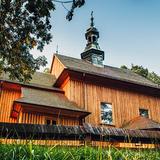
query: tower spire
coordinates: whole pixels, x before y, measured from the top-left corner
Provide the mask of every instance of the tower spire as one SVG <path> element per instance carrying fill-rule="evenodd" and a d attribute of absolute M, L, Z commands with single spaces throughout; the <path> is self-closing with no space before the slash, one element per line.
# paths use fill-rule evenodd
<path fill-rule="evenodd" d="M 56 54 L 60 53 L 59 52 L 59 49 L 57 44 L 56 49 Z"/>
<path fill-rule="evenodd" d="M 83 53 L 81 53 L 81 57 L 82 59 L 87 61 L 93 64 L 94 65 L 99 66 L 103 66 L 104 55 L 104 51 L 101 50 L 98 43 L 99 36 L 99 32 L 95 26 L 94 27 L 94 23 L 93 10 L 91 13 L 91 21 L 90 26 L 87 30 L 85 34 L 85 39 L 86 37 L 87 43 L 85 49 Z"/>
<path fill-rule="evenodd" d="M 93 11 L 91 13 L 91 25 L 89 26 L 94 27 L 94 22 Z"/>

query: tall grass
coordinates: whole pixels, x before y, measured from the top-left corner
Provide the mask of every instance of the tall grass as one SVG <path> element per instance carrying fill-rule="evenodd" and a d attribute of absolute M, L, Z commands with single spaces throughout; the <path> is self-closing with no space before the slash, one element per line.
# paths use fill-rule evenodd
<path fill-rule="evenodd" d="M 54 146 L 50 147 L 44 146 L 40 146 L 32 145 L 32 143 L 28 143 L 30 144 L 22 145 L 18 145 L 14 144 L 10 145 L 6 145 L 0 144 L 0 160 L 160 160 L 160 150 L 145 150 L 137 149 L 139 150 L 121 149 L 121 150 L 114 148 L 110 147 L 106 148 L 100 148 L 86 147 L 88 146 L 82 147 L 70 147 Z"/>

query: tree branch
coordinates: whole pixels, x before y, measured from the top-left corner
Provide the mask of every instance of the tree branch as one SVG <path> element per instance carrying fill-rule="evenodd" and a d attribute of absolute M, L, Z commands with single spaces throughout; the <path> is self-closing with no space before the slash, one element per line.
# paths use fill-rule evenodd
<path fill-rule="evenodd" d="M 53 0 L 54 2 L 61 3 L 73 3 L 73 0 L 71 1 L 65 1 L 57 0 Z"/>

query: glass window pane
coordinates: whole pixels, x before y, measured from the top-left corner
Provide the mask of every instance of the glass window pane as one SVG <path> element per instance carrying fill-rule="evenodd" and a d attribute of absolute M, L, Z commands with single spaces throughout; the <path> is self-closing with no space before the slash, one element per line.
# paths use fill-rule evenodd
<path fill-rule="evenodd" d="M 139 112 L 140 116 L 144 117 L 149 118 L 148 110 L 146 109 L 139 109 Z"/>
<path fill-rule="evenodd" d="M 112 111 L 112 104 L 106 103 L 101 103 L 101 123 L 108 124 L 113 124 Z"/>

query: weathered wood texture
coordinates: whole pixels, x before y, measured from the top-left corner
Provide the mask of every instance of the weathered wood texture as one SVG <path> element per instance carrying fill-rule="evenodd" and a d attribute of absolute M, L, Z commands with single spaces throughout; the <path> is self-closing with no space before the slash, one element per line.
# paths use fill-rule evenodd
<path fill-rule="evenodd" d="M 100 117 L 100 103 L 102 102 L 111 103 L 113 108 L 113 125 L 116 127 L 121 127 L 127 122 L 138 116 L 139 116 L 139 108 L 148 109 L 149 111 L 149 118 L 150 118 L 160 123 L 160 98 L 140 93 L 127 90 L 120 89 L 116 89 L 112 87 L 108 86 L 102 86 L 89 83 L 85 83 L 81 81 L 75 80 L 69 80 L 67 84 L 63 87 L 65 94 L 71 101 L 74 101 L 81 107 L 92 113 L 86 118 L 86 122 L 93 124 L 99 125 L 101 124 Z M 111 126 L 106 126 L 109 127 Z"/>
<path fill-rule="evenodd" d="M 14 108 L 13 105 L 14 101 L 22 96 L 21 93 L 21 87 L 19 86 L 8 83 L 6 84 L 4 83 L 1 88 L 0 99 L 0 122 L 20 123 L 33 124 L 45 124 L 47 118 L 55 120 L 57 124 L 64 125 L 79 125 L 79 119 L 75 119 L 67 117 L 63 117 L 58 115 L 53 115 L 54 113 L 49 115 L 36 113 L 27 112 L 23 112 L 22 108 L 20 104 L 18 104 L 18 108 L 20 108 L 20 113 L 18 113 L 18 117 L 16 118 L 12 118 L 11 115 L 13 114 L 12 110 L 17 108 L 17 105 L 14 105 Z"/>
<path fill-rule="evenodd" d="M 38 145 L 53 146 L 82 146 L 86 146 L 86 143 L 82 141 L 74 140 L 42 140 L 34 140 L 18 139 L 10 139 L 4 138 L 6 139 L 0 138 L 0 143 L 3 144 L 30 144 L 30 143 L 34 145 Z M 138 148 L 147 149 L 145 148 L 150 149 L 160 148 L 160 145 L 158 144 L 148 144 L 132 143 L 122 143 L 116 142 L 110 143 L 112 142 L 107 142 L 91 141 L 90 144 L 90 146 L 103 148 L 108 147 L 112 147 L 121 148 L 125 148 L 140 149 Z"/>
<path fill-rule="evenodd" d="M 149 149 L 160 148 L 160 145 L 158 144 L 148 144 L 134 143 L 119 143 L 118 142 L 117 147 L 122 148 L 138 148 L 136 149 L 140 148 L 144 148 L 145 150 L 145 148 Z"/>
<path fill-rule="evenodd" d="M 57 139 L 72 140 L 70 139 L 82 140 L 86 138 L 86 136 L 89 136 L 91 140 L 98 140 L 114 142 L 115 141 L 122 141 L 126 140 L 126 142 L 129 141 L 136 141 L 143 142 L 144 139 L 151 140 L 149 139 L 156 140 L 156 142 L 160 142 L 160 131 L 137 130 L 124 129 L 116 128 L 106 128 L 97 126 L 93 126 L 89 124 L 85 123 L 81 126 L 77 125 L 75 126 L 55 125 L 39 125 L 29 124 L 9 123 L 4 123 L 0 122 L 0 127 L 1 135 L 2 137 L 6 135 L 10 138 L 24 138 L 28 139 L 32 138 L 39 139 Z"/>
<path fill-rule="evenodd" d="M 53 146 L 79 146 L 81 145 L 81 141 L 75 140 L 67 140 L 69 141 L 65 140 L 35 140 L 19 139 L 9 139 L 5 138 L 7 139 L 0 138 L 0 143 L 3 144 L 29 144 L 38 145 Z"/>
<path fill-rule="evenodd" d="M 122 148 L 129 148 L 136 149 L 140 148 L 147 149 L 145 148 L 149 149 L 160 148 L 160 145 L 158 144 L 150 144 L 136 143 L 126 143 L 112 142 L 104 142 L 100 141 L 102 142 L 96 141 L 92 141 L 91 144 L 91 146 L 106 147 L 113 146 L 111 147 Z"/>
<path fill-rule="evenodd" d="M 46 119 L 51 119 L 55 121 L 56 121 L 57 125 L 66 125 L 70 126 L 79 125 L 79 120 L 74 119 L 67 117 L 69 118 L 58 117 L 58 114 L 57 116 L 55 115 L 45 116 L 41 114 L 24 113 L 22 112 L 21 111 L 19 119 L 19 123 L 32 124 L 46 124 Z"/>
<path fill-rule="evenodd" d="M 13 123 L 18 122 L 17 119 L 12 118 L 10 117 L 11 111 L 13 105 L 13 101 L 21 96 L 21 91 L 19 89 L 6 87 L 2 87 L 0 95 L 0 122 L 11 122 Z"/>
<path fill-rule="evenodd" d="M 56 56 L 55 56 L 52 63 L 51 69 L 51 73 L 53 76 L 54 74 L 57 79 L 62 72 L 64 68 L 64 66 L 59 60 Z"/>

